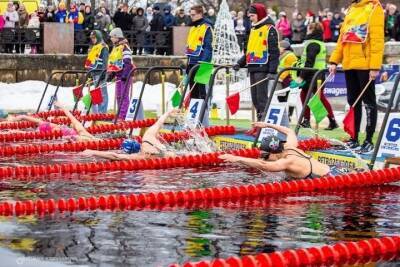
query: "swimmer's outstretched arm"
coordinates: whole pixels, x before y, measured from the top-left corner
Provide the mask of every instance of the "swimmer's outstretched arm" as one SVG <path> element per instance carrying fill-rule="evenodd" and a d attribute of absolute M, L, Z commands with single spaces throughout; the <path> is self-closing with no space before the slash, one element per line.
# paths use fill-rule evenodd
<path fill-rule="evenodd" d="M 173 109 L 165 113 L 161 116 L 159 118 L 156 122 L 156 123 L 149 127 L 143 136 L 143 140 L 150 138 L 156 138 L 160 130 L 165 122 L 169 116 L 174 115 L 179 113 L 179 110 L 177 109 Z"/>
<path fill-rule="evenodd" d="M 61 109 L 68 118 L 70 119 L 72 127 L 77 131 L 79 135 L 83 135 L 87 136 L 95 138 L 94 137 L 94 136 L 87 131 L 84 127 L 81 122 L 76 119 L 72 113 L 59 102 L 55 100 L 54 105 L 55 106 Z"/>
<path fill-rule="evenodd" d="M 223 154 L 218 157 L 226 162 L 236 163 L 245 165 L 249 167 L 256 168 L 260 170 L 272 172 L 276 172 L 283 171 L 287 170 L 290 164 L 291 160 L 289 159 L 280 159 L 275 161 L 269 162 L 259 159 L 248 158 L 229 154 Z"/>
<path fill-rule="evenodd" d="M 140 159 L 144 159 L 145 157 L 141 155 L 136 154 L 130 155 L 126 154 L 122 154 L 110 151 L 105 151 L 91 150 L 89 149 L 84 151 L 80 154 L 87 156 L 96 156 L 102 158 L 113 160 L 127 160 Z"/>
<path fill-rule="evenodd" d="M 14 118 L 14 121 L 24 121 L 22 120 L 33 122 L 38 124 L 44 121 L 42 119 L 27 115 L 19 115 Z"/>
<path fill-rule="evenodd" d="M 286 141 L 285 146 L 290 147 L 297 147 L 298 143 L 297 137 L 295 132 L 291 129 L 290 128 L 274 124 L 262 122 L 255 122 L 251 124 L 253 127 L 264 128 L 271 128 L 276 130 L 286 135 L 287 136 L 287 140 Z"/>

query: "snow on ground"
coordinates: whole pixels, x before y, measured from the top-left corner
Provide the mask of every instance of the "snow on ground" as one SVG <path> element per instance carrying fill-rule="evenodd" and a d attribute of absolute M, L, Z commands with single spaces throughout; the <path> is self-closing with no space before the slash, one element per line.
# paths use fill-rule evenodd
<path fill-rule="evenodd" d="M 0 109 L 4 109 L 8 111 L 36 111 L 39 102 L 46 85 L 44 81 L 35 81 L 31 80 L 18 83 L 0 83 Z M 146 84 L 143 96 L 143 106 L 145 110 L 156 110 L 159 115 L 161 112 L 161 84 L 152 85 Z M 214 88 L 212 103 L 216 103 L 220 110 L 219 113 L 222 118 L 225 118 L 225 109 L 226 85 L 215 85 Z M 246 107 L 246 109 L 240 110 L 230 118 L 237 119 L 251 119 L 251 110 L 248 108 L 251 106 L 249 90 L 240 93 L 241 103 L 241 108 Z M 72 108 L 74 104 L 73 100 L 72 87 L 60 87 L 58 93 L 58 99 L 68 107 Z M 344 116 L 344 106 L 345 100 L 337 100 L 334 98 L 330 100 L 334 103 L 335 117 L 340 124 Z M 175 91 L 176 85 L 171 83 L 165 83 L 165 100 L 168 101 L 169 108 L 172 108 L 169 100 Z M 230 94 L 241 90 L 249 86 L 249 79 L 230 85 Z M 114 109 L 115 87 L 115 83 L 108 83 L 109 101 L 109 109 Z M 50 85 L 44 99 L 41 110 L 45 110 L 50 98 L 54 93 L 56 86 Z M 137 82 L 133 84 L 133 94 L 138 95 L 143 84 L 142 82 Z M 378 128 L 382 121 L 383 113 L 379 113 L 378 118 Z M 80 103 L 78 108 L 83 110 L 83 104 Z M 363 124 L 365 120 L 362 120 L 361 130 L 365 128 Z M 324 127 L 326 122 L 320 126 Z"/>

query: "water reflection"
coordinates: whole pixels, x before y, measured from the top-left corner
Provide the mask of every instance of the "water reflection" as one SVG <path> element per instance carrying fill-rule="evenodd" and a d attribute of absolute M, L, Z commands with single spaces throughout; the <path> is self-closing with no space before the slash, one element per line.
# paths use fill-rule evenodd
<path fill-rule="evenodd" d="M 98 212 L 47 215 L 43 217 L 29 216 L 18 218 L 0 218 L 0 247 L 11 250 L 20 255 L 32 257 L 56 257 L 69 259 L 72 265 L 161 266 L 176 262 L 192 261 L 237 255 L 245 255 L 286 249 L 319 245 L 344 240 L 356 240 L 375 236 L 392 235 L 399 231 L 399 186 L 393 185 L 376 188 L 290 195 L 256 199 L 231 203 L 210 203 L 208 208 L 168 209 L 162 211 Z M 17 181 L 7 180 L 1 181 L 0 200 L 18 199 L 52 198 L 124 193 L 132 193 L 197 188 L 208 186 L 224 186 L 263 182 L 267 180 L 264 175 L 256 171 L 249 172 L 234 168 L 213 167 L 200 169 L 151 170 L 140 172 L 117 172 L 105 174 L 75 175 L 60 178 L 26 181 Z"/>

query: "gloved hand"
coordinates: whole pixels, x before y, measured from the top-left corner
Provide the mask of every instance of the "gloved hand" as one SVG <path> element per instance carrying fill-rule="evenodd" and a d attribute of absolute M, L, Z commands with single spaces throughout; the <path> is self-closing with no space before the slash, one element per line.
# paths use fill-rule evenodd
<path fill-rule="evenodd" d="M 302 88 L 305 84 L 306 82 L 303 80 L 294 80 L 290 82 L 290 88 Z"/>
<path fill-rule="evenodd" d="M 235 64 L 234 63 L 233 68 L 235 71 L 239 71 L 240 69 L 240 65 L 239 64 Z"/>

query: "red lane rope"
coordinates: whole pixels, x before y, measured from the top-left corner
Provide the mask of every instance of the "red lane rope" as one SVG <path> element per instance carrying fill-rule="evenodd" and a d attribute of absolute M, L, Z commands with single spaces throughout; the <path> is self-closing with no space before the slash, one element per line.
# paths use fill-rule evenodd
<path fill-rule="evenodd" d="M 86 149 L 107 150 L 115 149 L 120 148 L 123 138 L 119 138 L 117 139 L 110 139 L 87 141 L 81 141 L 72 143 L 50 144 L 45 143 L 43 144 L 32 144 L 26 145 L 10 146 L 0 147 L 0 156 L 7 157 L 19 155 L 25 155 L 29 154 L 32 155 L 42 153 L 46 153 L 59 151 L 70 152 L 77 152 L 82 151 Z M 208 136 L 222 135 L 229 135 L 234 134 L 236 130 L 233 126 L 214 126 L 206 128 L 205 127 L 205 131 Z M 168 142 L 174 142 L 185 139 L 189 138 L 189 132 L 176 132 L 174 133 L 165 133 L 161 134 L 161 138 L 162 138 Z M 133 137 L 137 140 L 141 142 L 141 137 Z"/>
<path fill-rule="evenodd" d="M 49 117 L 65 116 L 65 113 L 61 110 L 52 110 L 50 111 L 45 111 L 39 112 L 35 114 L 32 115 L 35 116 L 45 119 L 47 119 Z M 79 116 L 81 115 L 81 111 L 76 110 L 71 113 L 75 116 Z"/>
<path fill-rule="evenodd" d="M 0 124 L 0 130 L 12 129 L 14 130 L 16 129 L 20 129 L 33 128 L 37 126 L 37 123 L 32 122 L 28 121 L 16 121 L 14 122 L 4 122 Z M 98 113 L 100 114 L 92 114 L 80 116 L 78 115 L 75 117 L 80 121 L 96 121 L 100 120 L 105 121 L 112 120 L 115 118 L 115 114 L 107 114 L 109 113 L 104 114 Z M 48 120 L 50 122 L 57 124 L 70 124 L 71 120 L 66 117 L 63 117 L 59 116 Z"/>
<path fill-rule="evenodd" d="M 176 264 L 169 265 L 172 267 L 237 267 L 241 266 L 246 267 L 278 267 L 327 266 L 339 266 L 359 264 L 365 264 L 370 262 L 387 261 L 393 260 L 400 255 L 400 236 L 394 236 L 390 237 L 374 238 L 355 242 L 340 242 L 333 245 L 327 245 L 307 248 L 293 249 L 269 253 L 263 253 L 252 256 L 236 257 L 230 257 L 226 259 L 215 259 L 211 261 L 189 262 L 182 265 Z"/>
<path fill-rule="evenodd" d="M 400 167 L 374 171 L 311 179 L 303 179 L 288 181 L 217 188 L 192 189 L 179 191 L 163 192 L 155 192 L 125 195 L 93 196 L 74 198 L 72 197 L 67 200 L 61 198 L 57 200 L 51 199 L 45 200 L 39 199 L 35 201 L 30 200 L 26 201 L 8 202 L 4 202 L 0 203 L 0 215 L 11 216 L 22 216 L 32 214 L 42 214 L 69 211 L 118 210 L 125 211 L 147 208 L 154 209 L 159 207 L 168 206 L 188 207 L 193 206 L 193 203 L 219 201 L 227 201 L 234 202 L 242 200 L 265 196 L 288 194 L 303 192 L 324 191 L 328 191 L 349 188 L 365 187 L 400 181 Z M 174 158 L 165 159 L 145 160 L 126 162 L 112 162 L 116 164 L 121 163 L 121 167 L 127 170 L 137 169 L 142 164 L 155 164 L 150 168 L 157 169 L 166 167 L 170 164 L 174 164 Z M 203 163 L 201 161 L 217 162 L 219 153 L 212 153 L 196 157 L 179 157 L 180 166 L 197 166 Z M 260 152 L 256 149 L 250 150 L 238 150 L 230 152 L 237 155 L 245 155 L 251 157 L 258 157 Z M 103 166 L 108 169 L 113 169 L 110 164 Z M 86 166 L 91 166 L 92 163 Z"/>
<path fill-rule="evenodd" d="M 79 163 L 50 164 L 44 165 L 33 165 L 9 167 L 0 167 L 0 178 L 11 178 L 16 179 L 27 176 L 32 177 L 53 174 L 93 173 L 104 171 L 113 171 L 136 170 L 183 167 L 187 166 L 192 167 L 217 164 L 222 162 L 218 157 L 223 152 L 216 152 L 200 155 L 185 155 L 178 157 L 174 157 L 157 159 L 135 160 L 127 160 L 114 162 L 106 161 L 99 162 Z M 50 151 L 50 148 L 56 151 L 76 151 L 84 149 L 83 144 L 88 144 L 92 147 L 100 147 L 100 144 L 106 147 L 117 147 L 117 141 L 105 141 L 103 142 L 90 141 L 79 145 L 74 145 L 69 143 L 47 144 L 40 146 L 41 152 Z M 214 126 L 206 129 L 207 134 L 211 136 L 213 135 L 226 134 L 226 132 L 234 132 L 235 128 L 231 126 Z M 187 138 L 189 134 L 186 132 L 168 133 L 163 136 L 167 142 L 173 142 Z M 233 153 L 239 153 L 240 156 L 251 157 L 259 157 L 261 151 L 257 148 L 250 149 L 234 150 Z M 29 148 L 24 147 L 14 149 L 8 148 L 5 149 L 5 153 L 27 153 Z M 315 143 L 322 142 L 319 138 L 308 142 L 308 146 L 315 146 Z M 32 148 L 33 153 L 40 149 Z M 182 162 L 188 163 L 182 165 Z M 301 146 L 306 147 L 306 145 Z"/>
<path fill-rule="evenodd" d="M 33 140 L 50 140 L 55 139 L 62 138 L 62 134 L 61 130 L 55 130 L 51 132 L 40 132 L 36 131 L 28 132 L 13 132 L 0 134 L 0 142 L 11 142 Z M 120 122 L 116 124 L 108 124 L 98 125 L 92 126 L 87 128 L 88 132 L 95 134 L 104 133 L 119 130 L 127 130 L 133 128 L 138 128 L 149 127 L 155 123 L 156 119 L 144 119 L 146 120 L 132 121 L 128 121 Z"/>

